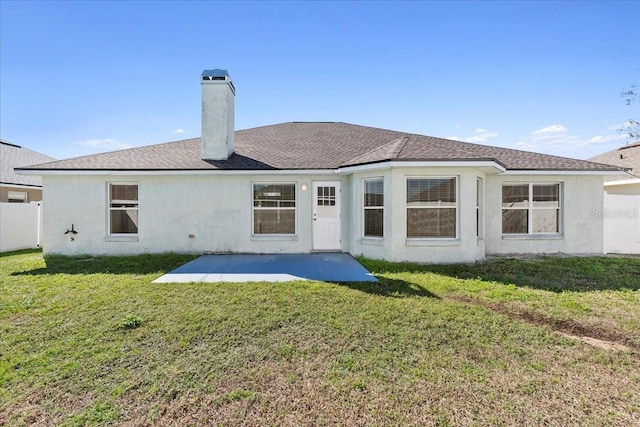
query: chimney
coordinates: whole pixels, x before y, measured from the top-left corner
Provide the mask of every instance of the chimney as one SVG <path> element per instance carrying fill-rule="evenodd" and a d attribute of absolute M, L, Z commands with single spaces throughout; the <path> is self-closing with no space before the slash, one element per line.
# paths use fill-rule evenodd
<path fill-rule="evenodd" d="M 207 160 L 226 160 L 232 155 L 234 146 L 234 107 L 235 89 L 227 70 L 215 69 L 213 70 L 204 70 L 201 75 L 202 97 L 202 109 L 201 158 Z"/>

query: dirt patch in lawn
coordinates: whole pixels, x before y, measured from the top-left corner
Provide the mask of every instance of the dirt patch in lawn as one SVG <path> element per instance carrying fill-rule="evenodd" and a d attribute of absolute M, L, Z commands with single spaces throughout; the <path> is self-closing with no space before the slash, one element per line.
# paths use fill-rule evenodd
<path fill-rule="evenodd" d="M 633 352 L 640 352 L 640 346 L 634 343 L 633 339 L 614 330 L 602 328 L 591 325 L 585 325 L 570 319 L 562 320 L 550 318 L 540 313 L 523 310 L 519 310 L 509 307 L 460 295 L 447 297 L 447 298 L 464 303 L 478 305 L 508 316 L 528 323 L 540 326 L 547 326 L 564 336 L 568 338 L 575 339 L 595 347 L 607 350 L 611 350 Z"/>

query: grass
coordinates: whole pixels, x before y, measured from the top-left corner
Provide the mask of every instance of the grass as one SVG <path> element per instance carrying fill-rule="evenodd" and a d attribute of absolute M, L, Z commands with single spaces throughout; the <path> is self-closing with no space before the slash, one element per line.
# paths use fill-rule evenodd
<path fill-rule="evenodd" d="M 640 424 L 640 258 L 544 258 L 532 261 L 502 260 L 473 265 L 423 266 L 362 260 L 381 282 L 338 284 L 319 282 L 195 284 L 152 284 L 151 280 L 193 258 L 182 254 L 115 258 L 43 258 L 40 252 L 23 252 L 0 256 L 0 425 L 423 425 L 427 426 L 500 425 L 626 426 Z M 630 351 L 605 350 L 562 335 L 556 331 L 585 335 L 626 345 Z"/>

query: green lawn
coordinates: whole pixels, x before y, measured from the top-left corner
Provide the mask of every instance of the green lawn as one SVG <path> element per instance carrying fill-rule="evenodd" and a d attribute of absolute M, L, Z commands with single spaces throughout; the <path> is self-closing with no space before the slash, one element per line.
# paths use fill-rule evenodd
<path fill-rule="evenodd" d="M 424 266 L 360 260 L 380 278 L 380 283 L 337 284 L 320 282 L 192 284 L 151 284 L 155 278 L 189 260 L 190 256 L 168 255 L 115 258 L 48 258 L 46 265 L 41 253 L 29 251 L 0 256 L 0 425 L 364 425 L 490 425 L 627 426 L 640 424 L 640 258 L 544 258 L 531 261 L 501 260 L 474 265 Z M 568 335 L 598 338 L 593 346 Z"/>

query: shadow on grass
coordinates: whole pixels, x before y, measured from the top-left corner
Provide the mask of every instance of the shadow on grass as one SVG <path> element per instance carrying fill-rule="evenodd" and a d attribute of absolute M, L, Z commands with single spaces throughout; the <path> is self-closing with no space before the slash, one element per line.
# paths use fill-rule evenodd
<path fill-rule="evenodd" d="M 170 271 L 196 258 L 198 255 L 185 255 L 169 253 L 165 254 L 151 254 L 128 256 L 100 256 L 96 257 L 86 256 L 49 256 L 45 257 L 46 267 L 32 270 L 11 273 L 16 276 L 25 275 L 72 274 L 140 274 L 163 273 Z"/>
<path fill-rule="evenodd" d="M 415 273 L 426 272 L 461 279 L 476 279 L 555 292 L 571 291 L 582 292 L 609 290 L 640 290 L 640 259 L 631 257 L 584 257 L 544 256 L 532 260 L 510 259 L 495 259 L 474 264 L 424 265 L 405 263 L 392 263 L 362 259 L 358 259 L 370 272 Z"/>
<path fill-rule="evenodd" d="M 415 296 L 432 298 L 437 299 L 441 299 L 441 297 L 433 293 L 422 286 L 417 284 L 408 282 L 403 280 L 378 277 L 379 282 L 333 282 L 337 285 L 346 287 L 363 292 L 384 297 L 394 297 L 398 298 Z"/>
<path fill-rule="evenodd" d="M 35 248 L 31 249 L 25 249 L 6 252 L 4 252 L 0 253 L 0 258 L 2 258 L 21 255 L 36 253 L 42 253 L 42 249 L 40 248 Z"/>

